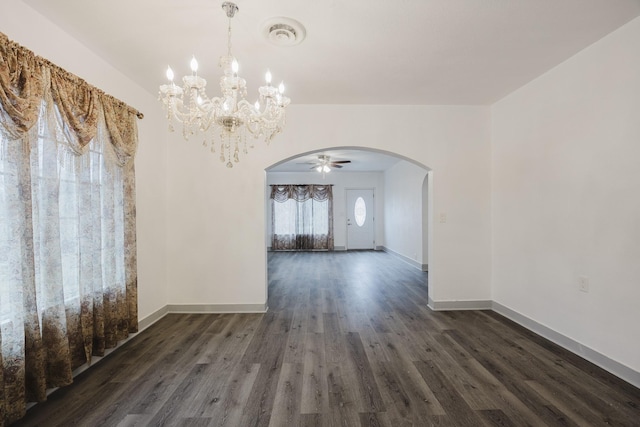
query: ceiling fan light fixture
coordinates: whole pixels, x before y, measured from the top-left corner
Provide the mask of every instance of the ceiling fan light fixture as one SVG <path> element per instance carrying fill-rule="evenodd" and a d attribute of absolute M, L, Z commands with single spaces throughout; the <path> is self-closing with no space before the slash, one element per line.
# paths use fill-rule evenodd
<path fill-rule="evenodd" d="M 311 170 L 315 170 L 319 173 L 325 174 L 330 172 L 334 168 L 341 169 L 344 165 L 352 162 L 349 160 L 341 160 L 333 161 L 329 155 L 322 154 L 317 156 L 317 161 L 305 164 L 312 164 Z"/>

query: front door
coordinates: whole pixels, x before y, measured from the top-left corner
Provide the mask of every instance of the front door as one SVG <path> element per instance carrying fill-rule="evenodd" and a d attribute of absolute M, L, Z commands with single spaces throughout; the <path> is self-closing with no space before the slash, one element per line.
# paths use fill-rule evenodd
<path fill-rule="evenodd" d="M 347 189 L 347 250 L 360 249 L 375 249 L 374 226 L 374 209 L 373 204 L 374 196 L 373 189 Z"/>

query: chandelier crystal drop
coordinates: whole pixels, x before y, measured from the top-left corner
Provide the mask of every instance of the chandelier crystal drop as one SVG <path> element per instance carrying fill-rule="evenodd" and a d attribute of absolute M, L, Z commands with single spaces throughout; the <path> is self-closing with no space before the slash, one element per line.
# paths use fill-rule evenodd
<path fill-rule="evenodd" d="M 197 74 L 198 63 L 194 56 L 190 63 L 192 74 L 182 77 L 182 87 L 174 84 L 174 72 L 169 66 L 166 75 L 169 82 L 159 87 L 159 99 L 166 111 L 169 122 L 169 130 L 174 131 L 173 120 L 182 123 L 184 140 L 200 133 L 204 135 L 203 145 L 211 144 L 211 151 L 215 153 L 215 145 L 219 144 L 220 160 L 230 168 L 239 161 L 239 152 L 247 153 L 247 137 L 264 139 L 267 144 L 282 130 L 285 124 L 285 111 L 291 100 L 284 95 L 284 84 L 280 83 L 277 88 L 271 85 L 272 77 L 268 70 L 265 76 L 266 84 L 260 87 L 258 99 L 252 106 L 247 100 L 246 81 L 238 75 L 239 64 L 231 52 L 231 21 L 238 9 L 235 3 L 225 2 L 221 5 L 229 19 L 228 34 L 228 47 L 227 54 L 220 57 L 219 65 L 223 71 L 223 75 L 220 79 L 221 97 L 209 98 L 205 92 L 206 80 Z"/>

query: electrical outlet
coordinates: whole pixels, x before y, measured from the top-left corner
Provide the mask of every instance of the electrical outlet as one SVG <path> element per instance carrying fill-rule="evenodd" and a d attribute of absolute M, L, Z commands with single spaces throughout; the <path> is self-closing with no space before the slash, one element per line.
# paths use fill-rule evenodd
<path fill-rule="evenodd" d="M 440 213 L 439 218 L 439 222 L 442 223 L 446 223 L 447 221 L 447 217 L 446 213 Z"/>
<path fill-rule="evenodd" d="M 589 293 L 589 280 L 587 276 L 580 276 L 578 279 L 578 287 L 581 292 Z"/>

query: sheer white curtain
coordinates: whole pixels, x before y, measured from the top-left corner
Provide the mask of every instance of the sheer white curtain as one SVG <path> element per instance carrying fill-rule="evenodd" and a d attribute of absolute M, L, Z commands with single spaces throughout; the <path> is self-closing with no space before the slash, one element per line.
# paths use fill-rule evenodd
<path fill-rule="evenodd" d="M 310 199 L 300 202 L 290 199 L 285 202 L 274 204 L 274 233 L 279 236 L 309 236 L 318 235 L 322 236 L 328 234 L 328 200 L 322 201 L 317 201 Z"/>
<path fill-rule="evenodd" d="M 332 202 L 332 187 L 323 185 L 277 185 L 272 187 L 272 250 L 333 250 L 333 225 Z"/>
<path fill-rule="evenodd" d="M 119 322 L 114 310 L 118 303 L 122 304 L 126 295 L 124 231 L 125 227 L 123 172 L 111 161 L 115 156 L 111 147 L 103 130 L 89 143 L 87 152 L 80 157 L 69 154 L 61 120 L 52 102 L 43 102 L 37 126 L 28 139 L 11 141 L 0 135 L 3 150 L 0 161 L 0 328 L 5 369 L 12 366 L 20 367 L 25 357 L 25 323 L 37 322 L 37 331 L 48 356 L 42 360 L 48 374 L 45 387 L 67 385 L 71 380 L 71 370 L 90 360 L 93 353 L 102 354 L 106 347 L 125 337 L 116 329 L 93 324 L 97 322 Z M 105 129 L 103 118 L 98 125 L 99 129 Z"/>
<path fill-rule="evenodd" d="M 47 388 L 64 386 L 72 382 L 72 370 L 98 356 L 137 329 L 137 291 L 135 221 L 135 180 L 133 159 L 137 143 L 136 113 L 130 108 L 10 41 L 0 34 L 0 427 L 23 416 L 28 401 L 45 401 Z"/>

